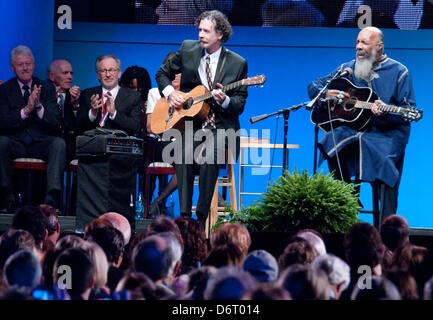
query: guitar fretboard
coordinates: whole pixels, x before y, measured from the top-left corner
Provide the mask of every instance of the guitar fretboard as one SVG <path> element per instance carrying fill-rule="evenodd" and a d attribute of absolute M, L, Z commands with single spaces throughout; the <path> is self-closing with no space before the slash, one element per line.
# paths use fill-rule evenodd
<path fill-rule="evenodd" d="M 241 80 L 237 81 L 227 85 L 222 88 L 222 89 L 225 93 L 227 91 L 243 85 L 244 85 L 245 78 Z M 208 92 L 200 96 L 194 98 L 193 103 L 194 104 L 199 102 L 204 101 L 212 97 L 212 95 L 211 91 Z"/>
<path fill-rule="evenodd" d="M 399 115 L 401 112 L 402 107 L 390 106 L 392 105 L 380 104 L 382 105 L 378 105 L 378 110 L 386 112 L 398 113 Z M 356 108 L 364 109 L 368 109 L 371 110 L 374 104 L 370 102 L 367 102 L 355 100 L 351 100 L 351 102 L 353 102 Z"/>

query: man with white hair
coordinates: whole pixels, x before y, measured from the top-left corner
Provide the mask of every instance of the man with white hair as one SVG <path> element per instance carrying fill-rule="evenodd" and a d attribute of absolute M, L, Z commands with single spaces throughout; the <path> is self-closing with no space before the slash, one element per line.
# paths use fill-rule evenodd
<path fill-rule="evenodd" d="M 101 86 L 84 89 L 80 96 L 77 118 L 77 125 L 80 132 L 100 127 L 116 130 L 122 130 L 126 132 L 130 135 L 135 135 L 139 133 L 140 127 L 141 111 L 143 103 L 141 99 L 141 95 L 130 88 L 119 85 L 119 79 L 121 75 L 121 61 L 114 55 L 109 54 L 100 56 L 96 59 L 95 66 L 96 74 Z"/>
<path fill-rule="evenodd" d="M 350 280 L 350 268 L 346 262 L 334 255 L 330 254 L 324 254 L 315 258 L 312 264 L 312 268 L 321 270 L 325 273 L 328 278 L 330 289 L 330 297 L 337 300 L 339 299 L 343 291 L 349 286 Z"/>
<path fill-rule="evenodd" d="M 370 120 L 361 129 L 352 127 L 350 122 L 335 123 L 334 128 L 328 131 L 319 142 L 319 148 L 322 152 L 321 161 L 327 158 L 329 170 L 334 172 L 336 178 L 349 182 L 352 177 L 371 182 L 379 181 L 384 183 L 383 217 L 379 217 L 379 224 L 386 216 L 396 213 L 398 190 L 402 171 L 405 148 L 409 138 L 410 130 L 410 123 L 400 116 L 383 111 L 379 106 L 384 104 L 407 108 L 416 106 L 414 91 L 411 77 L 406 67 L 400 63 L 388 57 L 384 52 L 384 35 L 380 29 L 373 27 L 366 27 L 359 32 L 356 43 L 356 59 L 341 65 L 328 75 L 312 82 L 308 88 L 309 97 L 314 98 L 329 80 L 343 71 L 347 73 L 347 81 L 341 80 L 337 83 L 347 84 L 346 88 L 331 89 L 326 91 L 326 97 L 337 100 L 342 109 L 359 88 L 370 88 L 376 93 L 378 98 L 371 102 L 371 110 L 365 110 L 367 118 L 371 115 Z M 315 112 L 320 112 L 329 119 L 327 104 L 316 108 Z"/>
<path fill-rule="evenodd" d="M 173 281 L 177 274 L 181 266 L 181 260 L 183 252 L 183 246 L 173 232 L 168 231 L 155 234 L 148 237 L 138 243 L 133 252 L 133 267 L 135 271 L 145 273 L 156 284 L 158 288 L 164 289 L 168 294 L 174 294 L 174 292 L 171 288 Z"/>
<path fill-rule="evenodd" d="M 62 130 L 65 135 L 70 132 L 73 133 L 76 129 L 76 116 L 79 106 L 80 88 L 74 84 L 72 87 L 73 73 L 73 69 L 71 64 L 67 60 L 61 59 L 53 60 L 48 69 L 48 79 L 56 87 L 57 101 L 62 111 Z"/>
<path fill-rule="evenodd" d="M 10 54 L 10 66 L 16 76 L 0 86 L 0 192 L 2 196 L 4 212 L 13 213 L 15 205 L 12 176 L 13 170 L 13 160 L 17 158 L 26 157 L 36 158 L 45 160 L 47 164 L 47 191 L 44 203 L 52 206 L 56 209 L 60 208 L 61 185 L 66 159 L 66 146 L 64 141 L 60 136 L 60 113 L 56 98 L 55 90 L 46 82 L 34 77 L 35 63 L 33 53 L 28 47 L 20 45 L 13 49 Z"/>

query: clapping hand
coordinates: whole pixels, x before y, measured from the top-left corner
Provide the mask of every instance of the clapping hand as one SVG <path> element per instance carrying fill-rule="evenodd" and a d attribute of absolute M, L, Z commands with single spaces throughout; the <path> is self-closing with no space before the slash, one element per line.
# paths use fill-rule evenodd
<path fill-rule="evenodd" d="M 91 103 L 91 111 L 92 115 L 96 117 L 100 108 L 102 108 L 102 101 L 99 97 L 99 94 L 94 94 L 90 97 Z"/>

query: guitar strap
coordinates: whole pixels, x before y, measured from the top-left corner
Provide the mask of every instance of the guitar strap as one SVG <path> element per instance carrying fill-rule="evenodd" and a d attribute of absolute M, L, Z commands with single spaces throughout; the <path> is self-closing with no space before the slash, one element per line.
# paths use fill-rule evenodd
<path fill-rule="evenodd" d="M 227 55 L 226 51 L 224 54 L 223 60 L 221 64 L 221 67 L 219 71 L 218 75 L 215 79 L 213 83 L 215 84 L 218 83 L 221 77 L 222 72 L 226 61 Z"/>

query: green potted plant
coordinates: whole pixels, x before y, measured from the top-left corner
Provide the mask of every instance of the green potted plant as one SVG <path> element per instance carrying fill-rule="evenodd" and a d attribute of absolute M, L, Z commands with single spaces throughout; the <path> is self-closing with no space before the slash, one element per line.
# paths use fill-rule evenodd
<path fill-rule="evenodd" d="M 310 176 L 307 170 L 302 171 L 296 170 L 292 173 L 287 172 L 269 185 L 262 198 L 256 201 L 253 205 L 238 212 L 232 212 L 226 220 L 220 219 L 219 224 L 225 221 L 242 223 L 251 231 L 294 231 L 307 228 L 313 229 L 323 234 L 336 233 L 345 233 L 358 219 L 357 214 L 361 208 L 358 202 L 358 198 L 353 185 L 333 178 L 332 174 L 324 174 L 320 172 Z"/>

